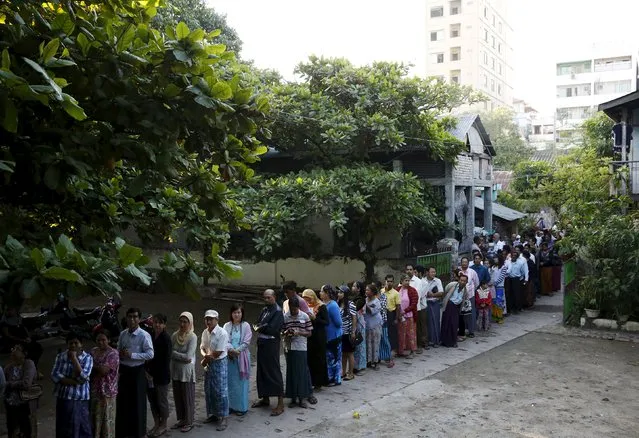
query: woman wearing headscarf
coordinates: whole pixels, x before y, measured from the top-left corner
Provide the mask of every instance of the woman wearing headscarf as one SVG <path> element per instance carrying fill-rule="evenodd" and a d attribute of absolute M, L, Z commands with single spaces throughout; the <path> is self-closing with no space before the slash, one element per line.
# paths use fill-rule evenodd
<path fill-rule="evenodd" d="M 305 289 L 302 294 L 302 298 L 309 304 L 311 322 L 313 327 L 312 333 L 308 340 L 307 356 L 312 385 L 317 391 L 323 386 L 328 386 L 328 376 L 326 356 L 326 328 L 329 323 L 329 318 L 327 309 L 323 302 L 318 299 L 316 293 L 311 289 Z M 313 395 L 308 401 L 314 405 L 317 401 Z"/>
<path fill-rule="evenodd" d="M 239 416 L 245 415 L 248 410 L 249 404 L 250 353 L 248 349 L 252 338 L 252 331 L 249 323 L 244 321 L 244 309 L 241 304 L 237 303 L 231 306 L 230 313 L 230 321 L 225 324 L 224 328 L 227 332 L 229 336 L 228 353 L 229 358 L 228 369 L 229 410 Z"/>
<path fill-rule="evenodd" d="M 341 380 L 342 366 L 341 362 L 342 358 L 342 322 L 339 305 L 337 303 L 337 293 L 331 285 L 323 285 L 320 291 L 320 298 L 325 305 L 327 311 L 328 323 L 325 328 L 326 336 L 326 358 L 328 386 L 341 385 Z"/>
<path fill-rule="evenodd" d="M 189 432 L 193 427 L 195 404 L 195 365 L 197 345 L 197 336 L 194 332 L 193 319 L 193 315 L 189 312 L 181 312 L 179 319 L 179 327 L 178 331 L 174 332 L 171 337 L 172 346 L 171 365 L 171 374 L 173 393 L 177 419 L 177 423 L 171 428 L 176 429 L 181 429 L 181 432 Z"/>

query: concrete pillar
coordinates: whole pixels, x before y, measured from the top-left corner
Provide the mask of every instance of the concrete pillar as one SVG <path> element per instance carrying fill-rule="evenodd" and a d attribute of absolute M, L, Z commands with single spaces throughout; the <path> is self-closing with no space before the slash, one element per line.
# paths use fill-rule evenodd
<path fill-rule="evenodd" d="M 455 186 L 453 176 L 453 168 L 450 163 L 446 163 L 444 192 L 445 198 L 445 221 L 452 227 L 455 223 Z M 454 231 L 450 229 L 446 231 L 446 238 L 455 238 Z"/>
<path fill-rule="evenodd" d="M 492 223 L 493 215 L 493 211 L 492 190 L 492 186 L 490 187 L 485 187 L 483 192 L 484 204 L 484 230 L 489 231 L 493 230 L 493 221 Z"/>
<path fill-rule="evenodd" d="M 468 244 L 469 249 L 474 235 L 475 219 L 475 202 L 474 187 L 470 186 L 465 189 L 466 198 L 468 207 L 466 213 L 466 227 L 464 239 L 464 244 Z"/>

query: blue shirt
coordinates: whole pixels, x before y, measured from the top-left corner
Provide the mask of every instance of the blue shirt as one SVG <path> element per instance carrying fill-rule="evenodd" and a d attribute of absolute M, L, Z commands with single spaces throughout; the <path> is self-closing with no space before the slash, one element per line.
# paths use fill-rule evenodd
<path fill-rule="evenodd" d="M 326 305 L 329 319 L 329 324 L 325 327 L 326 332 L 327 342 L 342 337 L 342 321 L 338 304 L 334 300 L 330 300 Z"/>
<path fill-rule="evenodd" d="M 154 351 L 151 337 L 149 333 L 138 327 L 135 331 L 131 332 L 128 329 L 121 332 L 118 341 L 118 350 L 127 349 L 131 354 L 131 358 L 121 358 L 120 363 L 125 366 L 134 367 L 144 365 L 147 360 L 153 359 L 154 355 Z"/>
<path fill-rule="evenodd" d="M 485 282 L 486 284 L 490 283 L 491 279 L 490 272 L 489 274 L 488 268 L 481 264 L 477 265 L 478 264 L 473 264 L 469 266 L 472 269 L 476 272 L 479 279 L 480 284 Z"/>
<path fill-rule="evenodd" d="M 524 281 L 528 281 L 528 267 L 527 262 L 525 258 L 520 256 L 513 264 L 512 262 L 508 271 L 508 278 L 518 278 Z"/>
<path fill-rule="evenodd" d="M 51 377 L 55 384 L 54 395 L 58 398 L 66 400 L 90 400 L 90 388 L 89 379 L 93 366 L 93 359 L 91 355 L 83 351 L 77 356 L 78 361 L 82 369 L 82 371 L 79 376 L 74 376 L 74 364 L 68 357 L 67 350 L 57 355 L 51 375 Z M 69 378 L 78 381 L 79 385 L 66 385 L 59 382 L 64 378 Z"/>
<path fill-rule="evenodd" d="M 463 296 L 462 292 L 460 291 L 458 286 L 456 286 L 454 291 L 449 299 L 453 304 L 458 305 L 462 302 Z"/>

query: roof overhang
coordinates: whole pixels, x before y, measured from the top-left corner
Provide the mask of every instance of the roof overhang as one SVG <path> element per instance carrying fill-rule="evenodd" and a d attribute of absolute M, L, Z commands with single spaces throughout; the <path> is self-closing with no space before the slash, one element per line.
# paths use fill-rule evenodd
<path fill-rule="evenodd" d="M 496 216 L 509 222 L 512 222 L 526 217 L 525 213 L 512 209 L 495 202 L 492 202 L 492 210 L 493 216 Z M 483 197 L 475 197 L 475 207 L 483 211 L 484 209 L 484 201 Z"/>
<path fill-rule="evenodd" d="M 624 110 L 630 111 L 639 108 L 639 90 L 601 104 L 598 106 L 598 110 L 603 112 L 616 121 L 619 121 Z"/>

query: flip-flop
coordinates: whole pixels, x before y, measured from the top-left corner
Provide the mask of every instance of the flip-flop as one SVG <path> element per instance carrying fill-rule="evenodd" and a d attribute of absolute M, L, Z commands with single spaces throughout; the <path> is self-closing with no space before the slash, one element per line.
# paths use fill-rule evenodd
<path fill-rule="evenodd" d="M 318 401 L 316 397 L 312 396 L 308 397 L 308 402 L 313 405 L 317 404 Z"/>
<path fill-rule="evenodd" d="M 274 416 L 273 417 L 281 415 L 284 411 L 284 409 L 283 407 L 281 408 L 276 408 L 272 410 L 270 416 Z"/>
<path fill-rule="evenodd" d="M 298 407 L 304 409 L 308 409 L 308 405 L 305 402 L 301 401 L 302 402 L 298 403 Z"/>
<path fill-rule="evenodd" d="M 179 430 L 183 433 L 186 433 L 192 430 L 193 429 L 193 425 L 185 425 Z"/>

